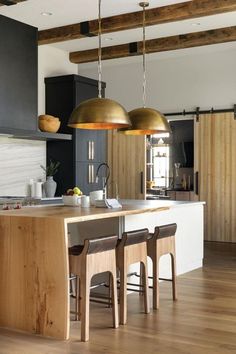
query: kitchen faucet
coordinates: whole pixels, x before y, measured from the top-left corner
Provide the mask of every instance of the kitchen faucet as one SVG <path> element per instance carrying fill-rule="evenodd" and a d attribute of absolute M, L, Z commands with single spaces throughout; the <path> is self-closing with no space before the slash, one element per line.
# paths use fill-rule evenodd
<path fill-rule="evenodd" d="M 102 176 L 103 186 L 103 199 L 106 199 L 107 195 L 107 186 L 108 180 L 110 176 L 110 169 L 108 164 L 104 162 L 100 164 L 97 169 L 96 174 L 96 178 L 95 180 L 97 184 L 99 180 L 99 171 L 103 166 L 106 170 L 106 175 L 104 176 Z"/>

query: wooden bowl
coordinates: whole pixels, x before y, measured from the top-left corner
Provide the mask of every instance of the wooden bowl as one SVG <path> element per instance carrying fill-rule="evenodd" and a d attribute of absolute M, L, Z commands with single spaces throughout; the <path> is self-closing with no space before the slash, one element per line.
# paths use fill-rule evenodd
<path fill-rule="evenodd" d="M 49 115 L 40 115 L 38 119 L 38 125 L 40 130 L 44 132 L 48 132 L 55 133 L 59 130 L 61 122 L 60 122 L 59 118 Z"/>

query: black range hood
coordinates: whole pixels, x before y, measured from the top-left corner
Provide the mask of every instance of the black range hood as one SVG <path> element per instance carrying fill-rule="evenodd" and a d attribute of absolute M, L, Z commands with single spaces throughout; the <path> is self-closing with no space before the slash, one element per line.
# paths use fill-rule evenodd
<path fill-rule="evenodd" d="M 36 140 L 72 140 L 71 134 L 52 133 L 42 132 L 38 130 L 38 43 L 38 32 L 37 28 L 28 25 L 1 15 L 0 16 L 0 85 L 0 135 L 23 139 Z"/>

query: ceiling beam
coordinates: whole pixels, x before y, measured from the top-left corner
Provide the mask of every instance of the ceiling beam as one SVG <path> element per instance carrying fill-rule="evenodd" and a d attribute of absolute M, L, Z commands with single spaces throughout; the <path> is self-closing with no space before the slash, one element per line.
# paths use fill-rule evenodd
<path fill-rule="evenodd" d="M 193 33 L 192 33 L 148 40 L 146 42 L 146 53 L 151 53 L 168 51 L 181 49 L 195 47 L 228 42 L 236 41 L 236 26 L 233 27 L 230 27 Z M 102 59 L 105 60 L 139 55 L 143 54 L 142 53 L 143 44 L 141 40 L 140 42 L 136 42 L 136 47 L 133 42 L 132 44 L 129 43 L 121 45 L 106 47 L 102 48 Z M 98 49 L 93 49 L 91 50 L 82 51 L 74 52 L 70 53 L 70 61 L 77 64 L 98 61 Z M 138 50 L 132 50 L 135 46 Z"/>
<path fill-rule="evenodd" d="M 3 5 L 7 6 L 16 5 L 16 4 L 24 1 L 28 1 L 26 0 L 0 0 L 0 6 L 5 6 Z"/>
<path fill-rule="evenodd" d="M 146 25 L 148 26 L 172 22 L 190 19 L 222 13 L 236 11 L 236 0 L 192 0 L 192 1 L 176 4 L 146 10 Z M 98 20 L 92 20 L 86 22 L 63 26 L 46 30 L 39 31 L 38 41 L 39 45 L 44 44 L 48 44 L 70 40 L 82 38 L 86 36 L 90 36 L 97 35 L 98 31 Z M 138 28 L 142 26 L 142 11 L 137 11 L 139 12 L 130 13 L 104 18 L 102 20 L 102 30 L 103 34 Z M 87 29 L 87 31 L 82 30 L 84 25 Z"/>

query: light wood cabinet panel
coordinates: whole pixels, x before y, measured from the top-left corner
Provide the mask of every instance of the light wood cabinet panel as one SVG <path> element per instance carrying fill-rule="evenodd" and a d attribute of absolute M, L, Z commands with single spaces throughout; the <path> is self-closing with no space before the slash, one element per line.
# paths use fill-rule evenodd
<path fill-rule="evenodd" d="M 108 191 L 109 196 L 116 197 L 116 183 L 118 187 L 119 198 L 126 199 L 145 199 L 146 193 L 146 138 L 143 136 L 126 136 L 115 131 L 110 131 L 108 134 L 108 163 L 111 169 L 111 176 L 110 178 L 111 184 Z"/>
<path fill-rule="evenodd" d="M 236 242 L 236 189 L 235 185 L 236 175 L 236 161 L 235 157 L 236 145 L 236 122 L 232 113 L 216 114 L 201 115 L 199 121 L 196 125 L 198 137 L 197 154 L 198 158 L 197 161 L 199 172 L 199 192 L 200 200 L 206 201 L 205 216 L 205 239 L 211 241 Z"/>
<path fill-rule="evenodd" d="M 197 194 L 196 195 L 194 191 L 190 191 L 189 200 L 192 201 L 198 201 L 199 200 L 199 196 Z"/>
<path fill-rule="evenodd" d="M 169 195 L 170 199 L 171 200 L 176 200 L 176 192 L 174 191 L 167 191 L 166 193 L 168 197 Z"/>
<path fill-rule="evenodd" d="M 197 197 L 194 191 L 174 191 L 168 190 L 166 194 L 170 197 L 170 200 L 183 201 L 197 201 L 198 199 L 198 195 Z"/>
<path fill-rule="evenodd" d="M 188 191 L 176 191 L 176 200 L 179 201 L 189 201 L 190 199 L 190 192 Z"/>

